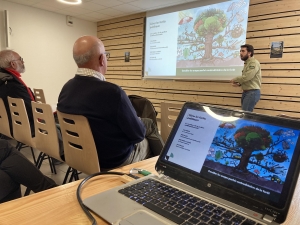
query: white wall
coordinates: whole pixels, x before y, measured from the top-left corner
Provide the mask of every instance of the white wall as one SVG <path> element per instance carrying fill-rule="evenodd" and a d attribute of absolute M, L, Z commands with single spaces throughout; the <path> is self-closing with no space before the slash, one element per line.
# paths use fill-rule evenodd
<path fill-rule="evenodd" d="M 83 35 L 97 35 L 97 25 L 96 23 L 73 18 L 74 25 L 71 27 L 66 25 L 66 16 L 38 9 L 0 0 L 0 49 L 5 49 L 4 34 L 4 10 L 8 10 L 9 14 L 9 24 L 12 29 L 12 33 L 10 36 L 11 46 L 10 48 L 17 52 L 24 58 L 26 71 L 21 77 L 30 88 L 43 88 L 47 103 L 52 104 L 56 103 L 59 94 L 62 87 L 68 80 L 74 76 L 77 68 L 72 57 L 72 47 L 76 39 Z"/>

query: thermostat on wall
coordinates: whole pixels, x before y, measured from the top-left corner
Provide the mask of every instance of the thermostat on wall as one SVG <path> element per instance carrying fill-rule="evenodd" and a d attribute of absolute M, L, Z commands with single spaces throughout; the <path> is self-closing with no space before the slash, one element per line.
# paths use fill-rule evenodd
<path fill-rule="evenodd" d="M 73 20 L 72 16 L 66 16 L 66 22 L 68 26 L 73 26 Z"/>

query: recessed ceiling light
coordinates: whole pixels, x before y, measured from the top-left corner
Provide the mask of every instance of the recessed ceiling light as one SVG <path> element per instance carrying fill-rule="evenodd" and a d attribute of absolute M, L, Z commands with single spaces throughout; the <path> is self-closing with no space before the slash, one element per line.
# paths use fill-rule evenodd
<path fill-rule="evenodd" d="M 58 1 L 65 4 L 69 4 L 74 5 L 81 4 L 82 2 L 82 0 L 56 0 Z"/>

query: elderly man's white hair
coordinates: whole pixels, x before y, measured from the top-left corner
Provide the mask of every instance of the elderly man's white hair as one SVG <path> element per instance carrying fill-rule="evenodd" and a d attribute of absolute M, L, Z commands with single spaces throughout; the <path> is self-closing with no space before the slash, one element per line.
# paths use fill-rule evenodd
<path fill-rule="evenodd" d="M 15 60 L 15 58 L 14 51 L 10 50 L 3 50 L 1 51 L 0 52 L 0 68 L 10 68 L 11 66 L 10 62 L 14 60 Z"/>

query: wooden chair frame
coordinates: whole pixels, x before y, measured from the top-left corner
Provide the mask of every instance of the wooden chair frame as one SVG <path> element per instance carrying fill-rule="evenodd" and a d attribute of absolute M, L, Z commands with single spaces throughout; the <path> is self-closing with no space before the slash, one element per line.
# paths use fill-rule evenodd
<path fill-rule="evenodd" d="M 76 170 L 72 173 L 71 179 L 74 174 L 76 180 L 78 177 L 77 170 L 87 174 L 92 174 L 100 171 L 100 167 L 97 150 L 94 142 L 93 135 L 90 128 L 87 118 L 81 115 L 76 115 L 68 114 L 57 111 L 59 121 L 61 129 L 63 140 L 64 149 L 65 157 L 65 162 L 71 167 Z M 65 178 L 64 183 L 66 182 L 68 173 L 67 173 Z"/>

